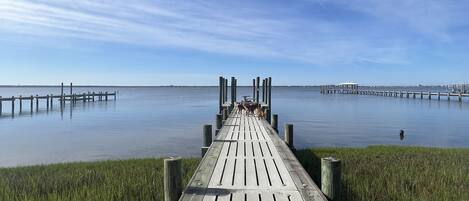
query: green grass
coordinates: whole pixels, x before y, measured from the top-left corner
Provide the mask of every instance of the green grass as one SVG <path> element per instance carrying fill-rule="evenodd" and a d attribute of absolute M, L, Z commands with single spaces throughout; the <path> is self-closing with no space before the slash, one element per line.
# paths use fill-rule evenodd
<path fill-rule="evenodd" d="M 469 201 L 469 149 L 460 149 L 384 146 L 373 146 L 365 148 L 317 148 L 298 151 L 297 156 L 305 168 L 312 177 L 316 184 L 320 185 L 320 158 L 329 156 L 333 156 L 342 160 L 342 200 L 359 200 L 368 201 L 377 200 L 408 201 L 414 200 L 419 201 Z"/>
<path fill-rule="evenodd" d="M 375 200 L 410 201 L 414 200 L 431 201 L 451 201 L 469 201 L 469 149 L 451 149 L 385 146 L 375 146 L 366 148 L 319 148 L 297 151 L 297 157 L 319 186 L 320 182 L 320 157 L 333 156 L 342 160 L 342 178 L 343 200 L 371 201 Z M 51 200 L 49 201 L 74 200 L 98 201 L 105 200 L 163 200 L 163 159 L 133 159 L 131 160 L 71 163 L 11 168 L 0 168 L 0 201 L 21 200 L 36 201 Z M 198 165 L 199 159 L 183 159 L 184 174 L 184 185 L 187 183 Z"/>
<path fill-rule="evenodd" d="M 57 201 L 61 200 L 65 201 L 82 200 L 90 201 L 125 200 L 164 200 L 163 193 L 163 159 L 131 159 L 133 160 L 112 161 L 72 163 L 10 168 L 0 168 L 0 201 L 7 201 L 25 200 L 30 201 L 42 201 L 46 200 Z M 183 165 L 184 177 L 183 181 L 185 186 L 190 179 L 198 164 L 199 159 L 183 159 Z"/>

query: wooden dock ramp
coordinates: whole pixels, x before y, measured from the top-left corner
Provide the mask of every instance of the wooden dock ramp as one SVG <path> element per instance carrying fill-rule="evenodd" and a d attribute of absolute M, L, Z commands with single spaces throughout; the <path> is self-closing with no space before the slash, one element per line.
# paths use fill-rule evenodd
<path fill-rule="evenodd" d="M 227 119 L 199 165 L 191 180 L 181 196 L 180 201 L 327 201 L 325 197 L 300 164 L 290 149 L 279 137 L 277 133 L 266 120 L 261 120 L 253 115 L 243 113 L 239 115 L 234 109 Z"/>

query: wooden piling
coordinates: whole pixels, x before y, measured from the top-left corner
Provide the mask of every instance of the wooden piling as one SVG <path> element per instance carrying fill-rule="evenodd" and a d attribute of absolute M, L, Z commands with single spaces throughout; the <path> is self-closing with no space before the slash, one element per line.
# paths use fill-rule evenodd
<path fill-rule="evenodd" d="M 175 158 L 169 158 L 164 160 L 164 193 L 165 201 L 178 201 L 181 195 L 182 191 L 182 160 L 179 156 Z"/>
<path fill-rule="evenodd" d="M 432 93 L 430 92 L 428 92 L 428 99 L 431 100 Z"/>
<path fill-rule="evenodd" d="M 212 125 L 208 124 L 207 124 L 203 126 L 203 146 L 206 147 L 210 147 L 212 142 Z"/>
<path fill-rule="evenodd" d="M 30 97 L 30 112 L 32 115 L 33 112 L 33 108 L 34 110 L 33 106 L 34 98 L 32 94 Z"/>
<path fill-rule="evenodd" d="M 52 111 L 53 107 L 53 94 L 51 94 L 50 103 L 50 108 Z"/>
<path fill-rule="evenodd" d="M 262 103 L 265 103 L 265 84 L 266 80 L 264 78 L 262 81 Z"/>
<path fill-rule="evenodd" d="M 12 102 L 11 100 L 12 104 L 12 108 L 11 106 L 12 110 L 12 117 L 14 117 L 15 109 L 15 98 L 16 97 L 12 96 Z"/>
<path fill-rule="evenodd" d="M 204 157 L 209 148 L 210 147 L 201 147 L 201 157 Z"/>
<path fill-rule="evenodd" d="M 260 87 L 260 77 L 256 77 L 256 103 L 259 103 L 259 99 Z"/>
<path fill-rule="evenodd" d="M 331 157 L 326 157 L 328 158 L 321 158 L 321 190 L 328 199 L 330 201 L 340 201 L 341 199 L 341 161 Z"/>
<path fill-rule="evenodd" d="M 228 101 L 228 79 L 224 79 L 224 83 L 225 81 L 224 86 L 225 88 L 224 92 L 225 90 L 224 97 L 224 103 Z"/>
<path fill-rule="evenodd" d="M 4 101 L 0 100 L 0 117 L 2 115 L 3 109 L 3 103 L 2 102 Z M 2 96 L 0 96 L 0 99 L 2 99 Z"/>
<path fill-rule="evenodd" d="M 451 99 L 451 93 L 449 91 L 447 94 L 447 100 L 450 101 Z"/>
<path fill-rule="evenodd" d="M 278 114 L 273 114 L 272 116 L 272 120 L 271 124 L 275 131 L 278 133 Z"/>
<path fill-rule="evenodd" d="M 83 93 L 82 95 L 83 99 L 83 103 L 87 102 L 86 101 L 86 97 L 87 99 L 86 94 L 87 93 Z"/>
<path fill-rule="evenodd" d="M 39 101 L 38 94 L 36 94 L 36 113 L 39 109 Z"/>
<path fill-rule="evenodd" d="M 268 119 L 267 120 L 270 124 L 271 112 L 272 112 L 271 99 L 272 97 L 271 96 L 272 92 L 271 94 L 272 88 L 272 79 L 270 76 L 267 81 L 268 90 L 267 88 L 268 93 L 266 94 L 268 94 L 267 99 L 268 111 L 266 115 Z"/>
<path fill-rule="evenodd" d="M 218 135 L 219 132 L 222 127 L 222 114 L 216 114 L 216 126 L 215 135 Z"/>
<path fill-rule="evenodd" d="M 47 95 L 46 98 L 46 110 L 49 111 L 49 95 Z"/>
<path fill-rule="evenodd" d="M 462 102 L 462 93 L 460 92 L 458 96 L 459 102 Z"/>
<path fill-rule="evenodd" d="M 284 138 L 285 142 L 289 148 L 290 147 L 292 149 L 294 148 L 293 133 L 293 125 L 291 124 L 285 124 L 284 135 L 285 135 Z"/>
<path fill-rule="evenodd" d="M 61 86 L 61 97 L 60 102 L 61 108 L 64 102 L 64 85 L 62 81 Z"/>
<path fill-rule="evenodd" d="M 22 95 L 20 95 L 19 98 L 19 112 L 21 115 L 22 111 Z"/>
<path fill-rule="evenodd" d="M 252 101 L 255 102 L 256 98 L 256 79 L 251 80 L 254 82 L 252 82 L 253 90 Z"/>
<path fill-rule="evenodd" d="M 108 101 L 108 92 L 106 90 L 105 95 L 105 101 Z"/>
<path fill-rule="evenodd" d="M 221 115 L 223 104 L 223 77 L 220 76 L 219 79 L 219 112 Z"/>
<path fill-rule="evenodd" d="M 92 102 L 95 102 L 95 92 L 92 92 Z"/>

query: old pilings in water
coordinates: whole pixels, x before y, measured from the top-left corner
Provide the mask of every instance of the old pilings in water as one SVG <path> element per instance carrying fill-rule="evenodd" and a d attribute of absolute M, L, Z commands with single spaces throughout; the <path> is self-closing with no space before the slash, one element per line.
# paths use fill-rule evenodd
<path fill-rule="evenodd" d="M 427 92 L 419 91 L 421 92 L 409 91 L 395 91 L 381 90 L 355 89 L 346 89 L 338 87 L 335 85 L 321 85 L 320 88 L 320 93 L 325 94 L 352 94 L 363 95 L 382 96 L 406 98 L 411 98 L 410 94 L 412 94 L 412 98 L 415 99 L 417 95 L 423 100 L 425 96 L 430 100 L 432 100 L 432 96 L 437 96 L 436 100 L 441 101 L 442 97 L 446 96 L 448 101 L 451 100 L 451 97 L 457 97 L 457 101 L 462 103 L 464 98 L 469 97 L 469 93 L 457 92 L 458 93 L 452 92 L 430 92 L 432 91 Z"/>

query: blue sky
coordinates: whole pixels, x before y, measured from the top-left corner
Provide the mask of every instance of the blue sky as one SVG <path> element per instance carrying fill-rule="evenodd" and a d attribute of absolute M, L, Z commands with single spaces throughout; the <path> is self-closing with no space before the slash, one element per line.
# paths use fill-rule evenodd
<path fill-rule="evenodd" d="M 0 84 L 53 84 L 72 81 L 77 84 L 129 85 L 214 85 L 218 83 L 217 75 L 237 76 L 240 84 L 248 84 L 253 76 L 272 76 L 276 85 L 305 85 L 324 84 L 351 81 L 369 85 L 395 85 L 440 84 L 469 82 L 469 1 L 433 0 L 343 0 L 255 1 L 249 0 L 227 1 L 222 0 L 208 1 L 82 0 L 78 1 L 64 0 L 47 1 L 39 0 L 1 0 L 0 8 Z"/>

